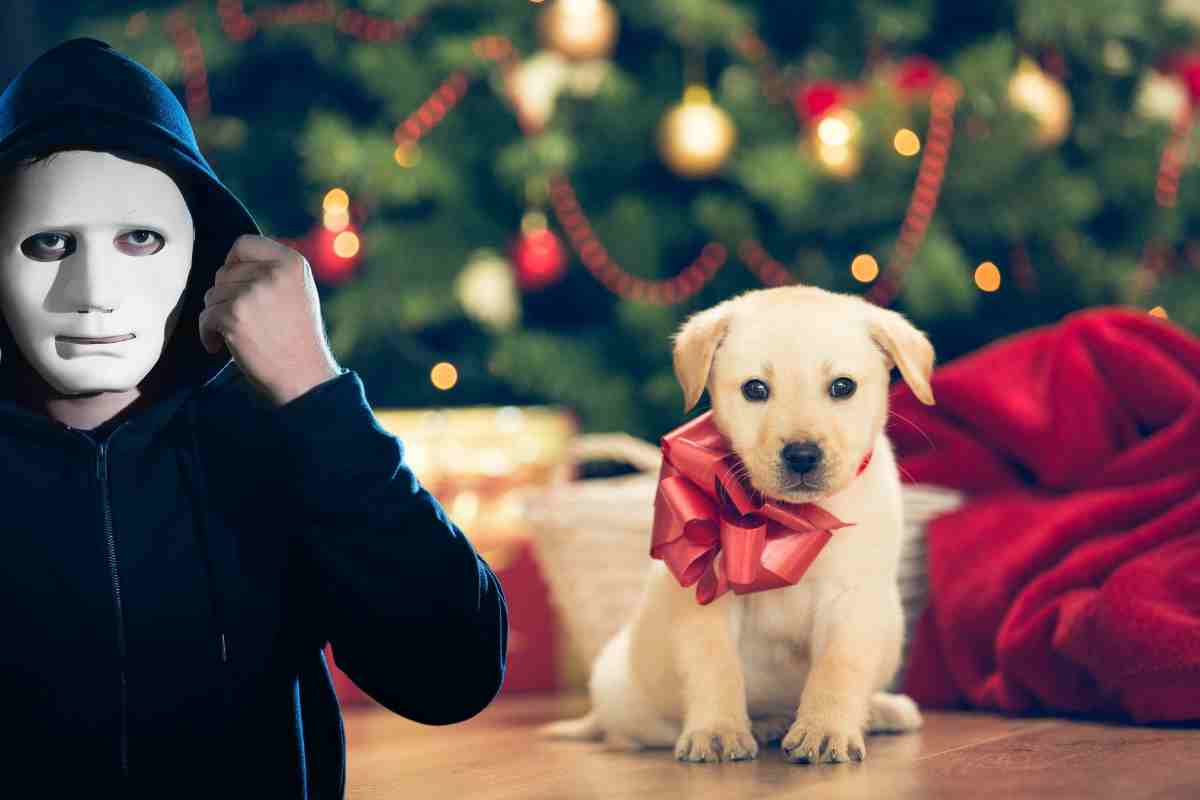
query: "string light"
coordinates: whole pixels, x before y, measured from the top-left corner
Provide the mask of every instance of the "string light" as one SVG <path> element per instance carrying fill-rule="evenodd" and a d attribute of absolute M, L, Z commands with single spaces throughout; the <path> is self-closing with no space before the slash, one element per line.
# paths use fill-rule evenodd
<path fill-rule="evenodd" d="M 962 93 L 962 87 L 956 80 L 946 77 L 937 83 L 930 97 L 930 118 L 926 145 L 918 170 L 915 188 L 909 202 L 899 236 L 886 270 L 865 295 L 866 299 L 882 306 L 888 306 L 899 291 L 901 277 L 910 265 L 925 236 L 939 198 L 954 132 L 954 112 Z"/>
<path fill-rule="evenodd" d="M 1156 306 L 1148 312 L 1150 315 L 1164 320 L 1168 319 L 1168 314 L 1164 307 L 1160 306 Z"/>
<path fill-rule="evenodd" d="M 874 280 L 879 275 L 879 268 L 877 260 L 869 254 L 860 254 L 853 259 L 851 266 L 851 272 L 854 278 L 864 283 L 868 283 Z"/>
<path fill-rule="evenodd" d="M 978 288 L 986 292 L 993 292 L 999 289 L 1001 281 L 1001 277 L 999 269 L 993 262 L 985 261 L 976 268 L 974 276 L 975 282 Z"/>
<path fill-rule="evenodd" d="M 842 117 L 830 114 L 818 123 L 817 134 L 823 144 L 835 148 L 843 147 L 848 144 L 852 134 L 852 129 L 849 123 Z"/>
<path fill-rule="evenodd" d="M 595 237 L 566 177 L 557 177 L 558 193 L 550 194 L 556 214 L 585 265 L 607 288 L 624 297 L 660 304 L 679 302 L 701 290 L 726 262 L 727 250 L 719 242 L 705 244 L 698 259 L 673 278 L 657 281 L 635 278 L 610 259 L 602 244 Z M 953 113 L 962 89 L 953 79 L 944 78 L 932 92 L 929 139 L 896 247 L 886 271 L 864 296 L 876 304 L 888 305 L 898 289 L 900 275 L 906 270 L 925 234 L 937 202 L 954 127 Z M 418 142 L 456 106 L 471 85 L 471 78 L 461 69 L 451 74 L 432 95 L 395 129 L 396 159 L 399 164 Z M 276 24 L 303 21 L 326 21 L 328 4 L 298 3 L 294 6 L 262 9 L 247 17 L 240 0 L 218 0 L 218 11 L 225 34 L 234 40 L 248 38 L 259 23 Z M 186 79 L 195 90 L 186 94 L 188 111 L 198 120 L 209 113 L 202 47 L 189 18 L 178 10 L 167 18 L 176 29 L 175 46 L 180 55 Z M 388 31 L 378 27 L 384 25 L 397 35 L 411 33 L 425 17 L 413 17 L 400 23 L 375 19 L 346 8 L 338 17 L 339 29 L 368 40 L 386 38 Z M 738 251 L 748 269 L 767 285 L 781 285 L 795 281 L 786 267 L 770 256 L 757 241 L 747 239 L 739 243 Z M 506 36 L 489 35 L 477 38 L 471 46 L 478 56 L 505 65 L 519 55 Z M 847 141 L 854 136 L 857 119 L 830 118 L 839 121 L 826 128 L 826 136 Z M 765 52 L 760 40 L 753 36 L 745 41 Z M 759 52 L 755 59 L 768 73 L 770 66 Z M 191 50 L 185 54 L 185 38 Z"/>
<path fill-rule="evenodd" d="M 347 192 L 340 188 L 332 188 L 325 194 L 322 202 L 323 216 L 323 224 L 326 229 L 332 232 L 343 231 L 349 224 L 350 219 L 348 210 L 349 200 Z M 335 239 L 335 253 L 337 247 Z"/>
<path fill-rule="evenodd" d="M 937 201 L 953 127 L 953 110 L 962 92 L 956 81 L 945 77 L 932 92 L 929 144 L 919 169 L 917 183 L 888 272 L 874 284 L 864 297 L 880 305 L 888 305 L 899 287 L 899 275 L 906 269 L 922 239 Z M 184 74 L 186 106 L 191 117 L 200 121 L 210 113 L 204 52 L 191 18 L 179 8 L 164 17 L 164 24 L 174 43 Z M 253 17 L 246 14 L 241 0 L 218 0 L 217 11 L 224 34 L 237 42 L 252 36 L 260 21 L 270 24 L 303 21 L 329 21 L 331 4 L 299 2 L 293 6 L 255 10 Z M 428 109 L 429 100 L 396 130 L 397 148 L 393 156 L 402 167 L 406 148 L 410 148 L 458 102 L 469 86 L 470 80 L 460 71 L 452 74 L 432 96 L 442 102 Z M 1161 208 L 1175 206 L 1183 151 L 1196 114 L 1190 105 L 1177 120 L 1160 161 L 1155 199 Z M 428 18 L 422 14 L 400 21 L 373 17 L 345 8 L 338 16 L 338 29 L 372 42 L 410 35 Z M 771 102 L 780 102 L 788 98 L 764 43 L 751 31 L 743 31 L 734 37 L 737 50 L 761 67 Z M 739 253 L 749 270 L 770 286 L 791 282 L 790 272 L 751 239 L 739 244 Z M 502 36 L 482 36 L 472 44 L 476 54 L 500 63 L 517 56 L 510 40 Z M 1165 269 L 1167 260 L 1162 243 L 1148 242 L 1143 257 L 1142 271 L 1153 277 Z M 132 13 L 125 28 L 130 36 L 140 36 L 147 19 L 146 11 Z M 936 148 L 939 156 L 930 160 L 930 151 Z M 913 132 L 918 150 L 921 141 Z M 833 130 L 834 139 L 844 132 Z M 907 128 L 896 133 L 898 140 Z M 892 142 L 901 153 L 898 141 Z"/>
<path fill-rule="evenodd" d="M 344 230 L 335 237 L 333 244 L 334 253 L 341 258 L 351 258 L 358 253 L 360 246 L 360 241 L 358 236 L 354 232 Z"/>
<path fill-rule="evenodd" d="M 349 224 L 350 219 L 348 210 L 344 209 L 337 209 L 333 210 L 325 210 L 323 217 L 323 224 L 326 229 L 332 232 L 336 232 L 343 231 Z"/>
<path fill-rule="evenodd" d="M 918 135 L 913 131 L 907 128 L 903 128 L 896 132 L 893 142 L 893 145 L 897 153 L 906 157 L 911 157 L 916 155 L 920 151 L 921 145 Z"/>
<path fill-rule="evenodd" d="M 333 188 L 326 193 L 323 199 L 322 206 L 323 210 L 327 212 L 336 211 L 343 211 L 347 210 L 349 203 L 348 193 L 344 190 L 340 188 Z"/>
<path fill-rule="evenodd" d="M 812 143 L 815 157 L 830 174 L 841 179 L 849 179 L 858 173 L 862 160 L 860 135 L 862 124 L 858 115 L 852 109 L 840 107 L 826 113 L 816 124 L 814 141 Z"/>
<path fill-rule="evenodd" d="M 841 177 L 852 177 L 858 169 L 859 163 L 856 152 L 846 145 L 832 145 L 819 141 L 817 149 L 817 158 L 834 174 Z"/>
<path fill-rule="evenodd" d="M 456 385 L 458 378 L 458 372 L 454 365 L 448 362 L 440 362 L 431 369 L 430 376 L 431 381 L 435 388 L 444 391 L 451 389 Z"/>
<path fill-rule="evenodd" d="M 395 161 L 400 167 L 407 168 L 414 166 L 419 159 L 420 152 L 419 147 L 415 142 L 407 142 L 399 143 L 395 149 L 393 156 Z"/>
<path fill-rule="evenodd" d="M 560 175 L 551 180 L 551 204 L 572 245 L 585 265 L 607 288 L 623 297 L 659 304 L 677 303 L 697 293 L 725 263 L 726 249 L 717 242 L 710 242 L 696 261 L 673 278 L 657 281 L 648 281 L 631 275 L 611 260 L 602 244 L 596 238 L 567 178 Z M 887 273 L 879 277 L 865 296 L 870 301 L 886 307 L 899 291 L 899 280 L 924 238 L 939 196 L 954 129 L 953 114 L 962 90 L 955 80 L 946 77 L 932 93 L 929 143 L 919 167 L 916 184 Z M 748 269 L 767 285 L 775 286 L 794 283 L 795 279 L 783 264 L 772 258 L 758 242 L 748 238 L 739 244 L 738 253 Z"/>

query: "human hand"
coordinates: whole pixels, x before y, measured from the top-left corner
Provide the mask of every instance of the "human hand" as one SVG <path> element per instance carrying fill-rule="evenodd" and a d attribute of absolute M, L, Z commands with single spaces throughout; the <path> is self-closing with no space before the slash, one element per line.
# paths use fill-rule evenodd
<path fill-rule="evenodd" d="M 206 351 L 216 354 L 223 345 L 256 388 L 278 407 L 341 374 L 326 341 L 317 290 L 307 261 L 302 254 L 266 237 L 246 234 L 237 238 L 204 298 L 205 306 L 199 317 L 199 332 Z"/>

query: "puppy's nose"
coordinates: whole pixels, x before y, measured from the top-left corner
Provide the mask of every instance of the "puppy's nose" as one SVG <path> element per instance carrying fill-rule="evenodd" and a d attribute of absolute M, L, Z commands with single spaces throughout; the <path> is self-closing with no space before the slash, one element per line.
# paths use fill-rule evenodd
<path fill-rule="evenodd" d="M 792 472 L 799 474 L 806 474 L 815 469 L 821 463 L 823 452 L 819 446 L 811 442 L 795 442 L 787 444 L 780 453 L 785 463 Z"/>

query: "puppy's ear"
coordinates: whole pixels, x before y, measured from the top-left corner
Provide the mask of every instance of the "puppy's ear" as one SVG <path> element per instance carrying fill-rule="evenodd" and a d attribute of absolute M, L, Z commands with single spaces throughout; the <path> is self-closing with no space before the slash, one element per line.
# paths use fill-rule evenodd
<path fill-rule="evenodd" d="M 871 337 L 887 356 L 889 365 L 898 367 L 904 380 L 920 401 L 928 406 L 935 403 L 930 383 L 935 357 L 934 348 L 926 336 L 899 313 L 888 309 L 872 307 L 868 316 L 868 327 Z"/>
<path fill-rule="evenodd" d="M 673 357 L 675 373 L 684 395 L 684 413 L 690 411 L 698 402 L 706 386 L 715 351 L 728 328 L 730 305 L 728 300 L 706 310 L 696 313 L 687 320 L 675 335 Z"/>

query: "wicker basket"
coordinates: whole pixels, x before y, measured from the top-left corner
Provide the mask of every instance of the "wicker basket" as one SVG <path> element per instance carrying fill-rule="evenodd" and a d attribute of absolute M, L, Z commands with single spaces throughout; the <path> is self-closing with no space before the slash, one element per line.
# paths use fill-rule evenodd
<path fill-rule="evenodd" d="M 550 590 L 550 599 L 567 635 L 567 650 L 559 655 L 565 660 L 565 684 L 574 687 L 585 685 L 590 665 L 604 644 L 629 617 L 639 597 L 649 564 L 649 541 L 661 452 L 656 446 L 625 434 L 594 434 L 578 437 L 570 447 L 570 457 L 576 464 L 602 460 L 625 462 L 640 471 L 632 475 L 565 482 L 526 493 L 524 514 L 533 537 L 534 552 Z M 931 518 L 959 506 L 961 495 L 938 487 L 906 485 L 903 489 L 906 532 L 900 568 L 900 588 L 909 635 L 926 601 L 924 527 Z"/>

